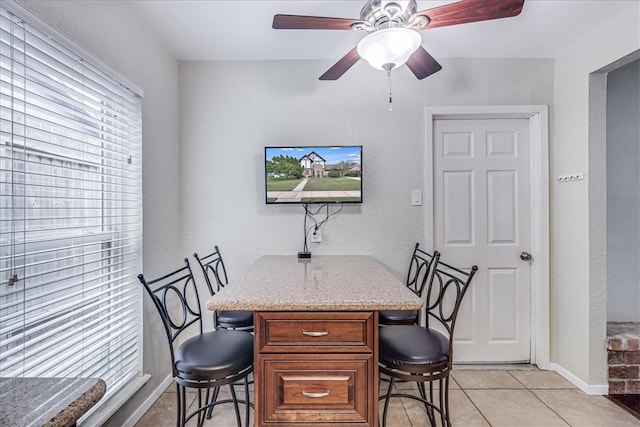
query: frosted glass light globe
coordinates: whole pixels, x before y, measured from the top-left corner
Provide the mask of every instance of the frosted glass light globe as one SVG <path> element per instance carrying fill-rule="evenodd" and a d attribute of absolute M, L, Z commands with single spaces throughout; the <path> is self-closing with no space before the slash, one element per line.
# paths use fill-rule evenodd
<path fill-rule="evenodd" d="M 417 31 L 411 29 L 398 27 L 383 29 L 369 34 L 360 41 L 357 46 L 357 51 L 359 56 L 367 61 L 372 67 L 382 70 L 389 70 L 403 66 L 421 44 L 422 40 Z"/>

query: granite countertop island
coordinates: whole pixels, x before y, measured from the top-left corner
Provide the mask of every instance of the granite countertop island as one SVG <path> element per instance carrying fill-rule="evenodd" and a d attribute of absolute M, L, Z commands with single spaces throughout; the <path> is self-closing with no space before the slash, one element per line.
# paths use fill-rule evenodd
<path fill-rule="evenodd" d="M 358 255 L 321 255 L 306 259 L 299 259 L 295 256 L 277 255 L 268 255 L 260 258 L 247 272 L 231 282 L 207 302 L 207 309 L 214 310 L 289 311 L 358 311 L 381 310 L 416 310 L 422 306 L 422 301 L 379 262 L 370 256 Z"/>
<path fill-rule="evenodd" d="M 0 426 L 18 427 L 22 426 L 45 427 L 61 427 L 74 426 L 77 420 L 99 401 L 105 395 L 106 385 L 103 380 L 95 378 L 29 378 L 17 377 L 15 378 L 0 378 Z"/>

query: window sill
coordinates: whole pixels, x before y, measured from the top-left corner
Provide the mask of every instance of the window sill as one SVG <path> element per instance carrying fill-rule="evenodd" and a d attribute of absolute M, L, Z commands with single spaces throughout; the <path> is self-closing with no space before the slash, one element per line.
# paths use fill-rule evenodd
<path fill-rule="evenodd" d="M 110 418 L 137 392 L 152 376 L 148 374 L 134 377 L 116 393 L 103 402 L 101 402 L 78 421 L 77 425 L 81 427 L 84 426 L 91 426 L 102 425 Z"/>

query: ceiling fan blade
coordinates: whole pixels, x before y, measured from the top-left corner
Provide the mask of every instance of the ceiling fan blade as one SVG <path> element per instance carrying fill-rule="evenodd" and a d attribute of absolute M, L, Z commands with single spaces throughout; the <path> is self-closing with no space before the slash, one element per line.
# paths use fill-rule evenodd
<path fill-rule="evenodd" d="M 511 17 L 519 15 L 523 7 L 524 0 L 463 0 L 458 2 L 422 11 L 416 13 L 411 17 L 424 16 L 431 20 L 425 29 L 489 20 Z"/>
<path fill-rule="evenodd" d="M 412 55 L 406 63 L 407 67 L 411 70 L 416 77 L 421 80 L 433 74 L 442 69 L 442 67 L 421 45 L 416 52 Z"/>
<path fill-rule="evenodd" d="M 355 47 L 351 50 L 342 58 L 324 73 L 319 79 L 322 80 L 336 80 L 339 78 L 355 64 L 360 58 L 357 52 L 357 47 Z"/>
<path fill-rule="evenodd" d="M 350 26 L 355 23 L 361 23 L 361 20 L 344 18 L 321 17 L 313 16 L 289 15 L 278 14 L 274 16 L 272 28 L 275 29 L 310 29 L 333 30 L 352 30 L 354 29 Z"/>

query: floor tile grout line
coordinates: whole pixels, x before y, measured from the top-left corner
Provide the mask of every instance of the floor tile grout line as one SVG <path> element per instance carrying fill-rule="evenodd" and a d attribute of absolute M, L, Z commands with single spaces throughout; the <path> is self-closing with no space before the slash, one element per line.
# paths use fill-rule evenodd
<path fill-rule="evenodd" d="M 529 387 L 523 386 L 525 387 L 470 387 L 464 388 L 467 390 L 579 390 L 573 387 Z M 462 389 L 462 387 L 459 388 Z"/>
<path fill-rule="evenodd" d="M 537 394 L 532 391 L 531 389 L 527 388 L 527 391 L 532 395 L 546 407 L 552 412 L 557 415 L 559 419 L 560 419 L 570 427 L 572 427 L 568 420 L 564 419 L 560 414 L 548 405 L 541 399 L 539 398 Z M 546 389 L 540 389 L 543 390 L 553 390 L 548 388 Z"/>
<path fill-rule="evenodd" d="M 513 376 L 512 371 L 506 370 L 506 371 L 509 375 L 511 377 L 517 382 L 522 385 L 526 390 L 528 387 L 514 375 Z"/>
<path fill-rule="evenodd" d="M 412 420 L 404 403 L 404 402 L 403 398 L 399 398 L 401 406 L 402 406 L 404 413 L 406 417 L 409 422 L 409 426 L 412 427 L 414 426 L 414 424 Z M 395 392 L 398 392 L 398 389 L 396 385 L 394 383 Z"/>
<path fill-rule="evenodd" d="M 466 388 L 462 387 L 452 374 L 450 377 L 450 385 L 457 385 L 458 388 L 469 401 L 479 416 L 478 420 L 483 419 L 488 427 L 494 426 L 480 409 L 469 393 L 477 394 L 483 392 L 489 392 L 495 390 L 504 390 L 509 391 L 524 390 L 533 395 L 535 399 L 543 404 L 550 412 L 556 416 L 568 427 L 573 427 L 577 424 L 572 424 L 549 405 L 543 399 L 545 391 L 581 391 L 574 387 L 557 387 L 557 383 L 553 381 L 542 384 L 537 381 L 523 381 L 528 379 L 522 376 L 523 380 L 518 379 L 511 371 L 507 371 L 515 379 L 517 384 L 521 384 L 522 388 L 516 387 L 502 387 L 482 387 L 478 386 Z M 419 420 L 425 421 L 421 418 L 415 419 L 410 418 L 408 408 L 411 409 L 404 401 L 404 399 L 400 399 L 401 407 L 409 426 L 414 427 L 418 425 L 422 425 Z M 176 393 L 173 387 L 169 386 L 163 393 L 174 398 Z M 187 392 L 187 398 L 190 402 L 189 406 L 193 405 L 197 399 L 197 392 L 190 396 Z M 449 393 L 451 398 L 451 392 L 457 390 L 449 387 Z M 531 384 L 530 388 L 525 384 Z M 605 395 L 600 397 L 606 399 Z M 618 404 L 613 406 L 621 407 Z"/>
<path fill-rule="evenodd" d="M 487 423 L 489 427 L 494 427 L 491 423 L 480 409 L 469 395 L 465 389 L 461 387 L 460 389 L 465 395 L 476 409 L 478 412 Z"/>
<path fill-rule="evenodd" d="M 505 388 L 469 388 L 469 390 L 525 390 L 535 398 L 539 401 L 560 419 L 569 427 L 572 427 L 570 423 L 537 396 L 532 390 L 552 390 L 556 388 L 530 388 L 516 377 L 510 370 L 505 370 L 514 380 L 522 386 L 522 388 L 513 388 L 509 387 Z M 478 412 L 487 422 L 490 427 L 492 427 L 492 425 L 480 409 L 473 400 L 468 394 L 466 388 L 459 387 L 474 406 Z M 571 389 L 570 387 L 565 389 Z"/>

